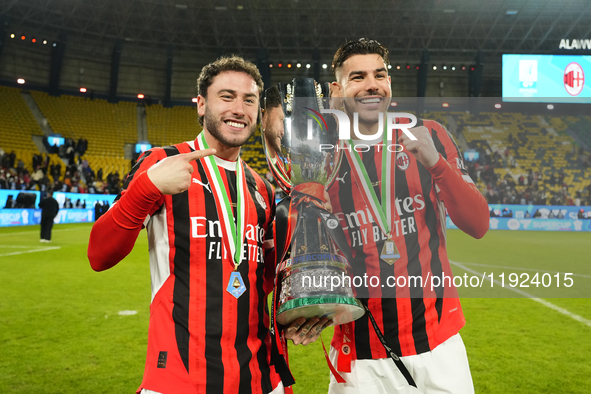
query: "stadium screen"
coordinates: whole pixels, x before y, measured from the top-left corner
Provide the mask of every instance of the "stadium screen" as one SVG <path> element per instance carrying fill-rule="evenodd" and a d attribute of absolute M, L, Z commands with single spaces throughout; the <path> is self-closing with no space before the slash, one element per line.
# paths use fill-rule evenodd
<path fill-rule="evenodd" d="M 502 91 L 503 101 L 516 102 L 591 103 L 591 87 L 585 83 L 585 75 L 591 76 L 591 56 L 557 55 L 503 55 L 502 74 Z"/>
<path fill-rule="evenodd" d="M 141 153 L 152 148 L 152 145 L 148 143 L 138 143 L 136 144 L 135 145 L 135 153 Z"/>
<path fill-rule="evenodd" d="M 473 149 L 469 149 L 465 151 L 464 152 L 464 159 L 465 161 L 474 162 L 479 160 L 479 152 Z"/>
<path fill-rule="evenodd" d="M 51 146 L 56 146 L 58 147 L 64 144 L 65 142 L 65 141 L 63 137 L 51 136 L 48 137 L 47 138 L 48 144 Z"/>

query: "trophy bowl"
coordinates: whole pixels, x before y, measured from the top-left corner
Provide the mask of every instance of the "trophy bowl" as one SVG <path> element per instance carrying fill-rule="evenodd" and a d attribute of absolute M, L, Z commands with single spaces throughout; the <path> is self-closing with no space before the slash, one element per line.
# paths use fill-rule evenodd
<path fill-rule="evenodd" d="M 337 218 L 331 213 L 326 186 L 332 182 L 337 175 L 342 157 L 339 150 L 322 150 L 323 146 L 338 146 L 338 135 L 335 121 L 329 116 L 323 116 L 322 110 L 328 108 L 329 84 L 320 85 L 310 78 L 295 78 L 292 82 L 278 85 L 284 119 L 283 130 L 273 130 L 268 127 L 263 130 L 263 144 L 269 168 L 277 183 L 288 196 L 278 204 L 276 222 L 276 242 L 276 255 L 278 263 L 276 273 L 275 299 L 277 304 L 274 309 L 278 323 L 286 325 L 299 318 L 326 317 L 336 325 L 356 320 L 365 313 L 361 302 L 355 298 L 351 283 L 349 259 L 351 254 L 343 231 Z"/>

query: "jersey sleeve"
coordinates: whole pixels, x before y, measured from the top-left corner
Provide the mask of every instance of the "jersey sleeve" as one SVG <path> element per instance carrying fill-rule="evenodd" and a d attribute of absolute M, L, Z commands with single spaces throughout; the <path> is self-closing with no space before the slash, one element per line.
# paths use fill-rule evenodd
<path fill-rule="evenodd" d="M 432 138 L 441 157 L 436 165 L 428 169 L 431 174 L 440 198 L 444 203 L 451 219 L 457 227 L 466 233 L 476 238 L 482 238 L 489 229 L 489 215 L 488 204 L 468 174 L 464 166 L 460 150 L 450 134 L 445 127 L 434 121 L 424 121 L 424 125 L 431 131 Z"/>
<path fill-rule="evenodd" d="M 147 170 L 165 156 L 158 151 L 151 150 L 145 153 L 126 177 L 122 191 L 116 198 L 114 203 L 108 211 L 96 221 L 92 229 L 87 254 L 92 268 L 98 272 L 112 267 L 128 255 L 133 248 L 138 235 L 147 216 L 153 214 L 164 202 L 164 197 L 148 177 Z"/>

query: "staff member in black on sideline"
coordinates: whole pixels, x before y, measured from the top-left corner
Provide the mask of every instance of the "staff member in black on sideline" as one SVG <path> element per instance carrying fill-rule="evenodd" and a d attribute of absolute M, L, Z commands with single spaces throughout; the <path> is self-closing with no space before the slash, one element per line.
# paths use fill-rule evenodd
<path fill-rule="evenodd" d="M 52 197 L 53 193 L 52 191 L 49 191 L 46 198 L 42 200 L 39 204 L 39 208 L 42 209 L 41 220 L 41 237 L 40 242 L 44 242 L 48 243 L 51 242 L 51 235 L 53 224 L 54 218 L 56 217 L 59 210 L 59 205 L 57 201 Z"/>

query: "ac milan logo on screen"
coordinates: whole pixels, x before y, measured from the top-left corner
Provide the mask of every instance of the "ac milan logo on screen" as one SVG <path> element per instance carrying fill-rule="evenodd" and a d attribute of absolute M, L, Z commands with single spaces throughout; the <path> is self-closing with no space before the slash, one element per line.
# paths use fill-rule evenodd
<path fill-rule="evenodd" d="M 580 94 L 584 86 L 585 79 L 583 70 L 581 66 L 576 62 L 572 62 L 565 68 L 564 75 L 564 85 L 567 92 L 572 96 L 576 96 Z"/>
<path fill-rule="evenodd" d="M 401 170 L 405 170 L 409 167 L 410 161 L 409 157 L 406 153 L 402 152 L 398 154 L 396 159 L 396 163 Z"/>

